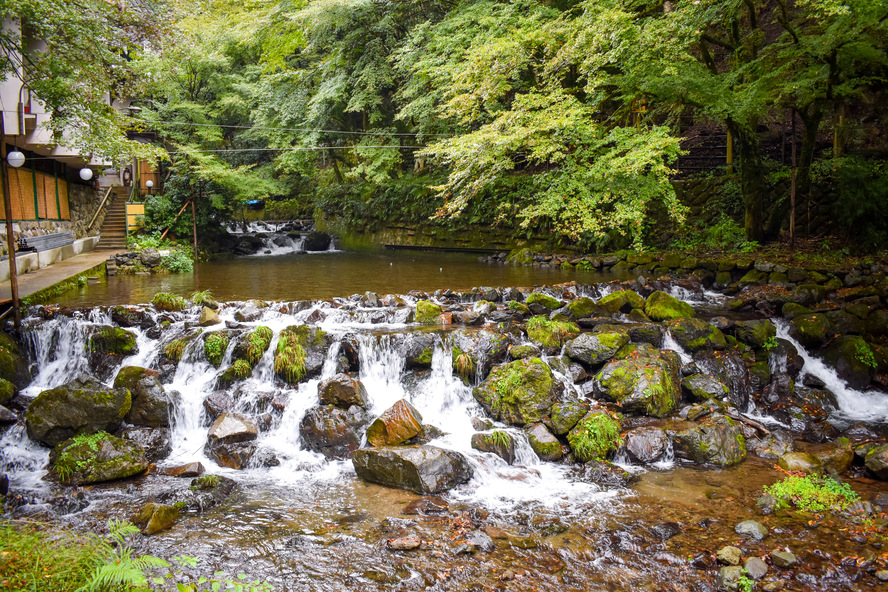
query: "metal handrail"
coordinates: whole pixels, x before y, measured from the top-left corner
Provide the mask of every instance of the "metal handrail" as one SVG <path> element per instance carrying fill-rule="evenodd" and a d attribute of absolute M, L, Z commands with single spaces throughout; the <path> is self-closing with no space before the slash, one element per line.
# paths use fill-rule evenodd
<path fill-rule="evenodd" d="M 91 221 L 87 227 L 87 234 L 91 231 L 94 224 L 99 214 L 102 210 L 106 204 L 107 200 L 113 189 L 113 186 L 110 186 L 107 191 L 105 195 L 97 209 Z"/>

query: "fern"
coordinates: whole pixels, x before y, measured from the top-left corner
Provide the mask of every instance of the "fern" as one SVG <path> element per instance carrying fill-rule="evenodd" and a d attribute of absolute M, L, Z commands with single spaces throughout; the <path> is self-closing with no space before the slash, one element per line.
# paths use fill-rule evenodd
<path fill-rule="evenodd" d="M 89 582 L 75 592 L 109 591 L 137 587 L 145 587 L 148 581 L 144 571 L 153 568 L 165 568 L 170 566 L 167 561 L 151 555 L 133 556 L 134 550 L 129 543 L 129 538 L 140 532 L 138 528 L 127 521 L 111 519 L 108 523 L 110 544 L 106 539 L 96 538 L 101 546 L 100 558 L 103 554 L 103 563 L 95 567 Z"/>

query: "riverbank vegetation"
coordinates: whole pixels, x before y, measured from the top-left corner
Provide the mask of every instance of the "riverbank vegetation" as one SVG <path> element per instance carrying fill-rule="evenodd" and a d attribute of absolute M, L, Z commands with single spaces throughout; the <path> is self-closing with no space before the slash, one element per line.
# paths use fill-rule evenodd
<path fill-rule="evenodd" d="M 777 0 L 740 3 L 718 0 L 667 2 L 590 1 L 516 2 L 298 0 L 279 4 L 202 3 L 176 23 L 174 43 L 137 55 L 137 66 L 150 83 L 139 103 L 142 118 L 170 154 L 164 194 L 152 198 L 146 221 L 153 227 L 168 226 L 181 204 L 195 195 L 202 234 L 232 216 L 245 201 L 263 200 L 296 217 L 321 216 L 334 227 L 365 230 L 391 223 L 422 223 L 450 229 L 493 224 L 514 240 L 547 235 L 553 244 L 584 251 L 655 245 L 680 248 L 698 237 L 743 251 L 788 235 L 792 217 L 794 236 L 836 236 L 850 247 L 877 250 L 884 237 L 884 214 L 874 206 L 888 197 L 884 174 L 885 139 L 886 7 L 874 0 L 787 3 Z M 190 218 L 174 223 L 174 232 L 189 233 Z M 688 195 L 687 188 L 704 182 L 703 195 Z"/>

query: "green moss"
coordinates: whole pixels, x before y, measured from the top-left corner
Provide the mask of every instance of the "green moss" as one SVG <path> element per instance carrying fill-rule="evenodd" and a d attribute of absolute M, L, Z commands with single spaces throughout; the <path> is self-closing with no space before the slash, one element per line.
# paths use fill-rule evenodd
<path fill-rule="evenodd" d="M 654 291 L 647 299 L 645 303 L 644 312 L 652 319 L 656 321 L 662 321 L 694 317 L 695 315 L 694 309 L 688 304 L 679 300 L 667 293 L 662 291 Z"/>
<path fill-rule="evenodd" d="M 598 306 L 609 314 L 615 314 L 618 312 L 628 312 L 632 309 L 640 309 L 644 308 L 644 299 L 634 291 L 628 290 L 622 290 L 613 292 L 602 297 L 598 302 Z"/>
<path fill-rule="evenodd" d="M 207 361 L 215 367 L 219 367 L 226 351 L 229 345 L 230 339 L 227 333 L 219 331 L 207 334 L 204 339 L 204 351 Z"/>
<path fill-rule="evenodd" d="M 214 489 L 221 484 L 220 476 L 209 474 L 195 478 L 192 482 L 189 489 L 196 491 L 200 491 Z"/>
<path fill-rule="evenodd" d="M 523 315 L 528 315 L 532 313 L 529 308 L 526 304 L 516 301 L 508 301 L 508 309 L 517 312 Z"/>
<path fill-rule="evenodd" d="M 532 292 L 526 299 L 525 303 L 528 305 L 536 303 L 541 305 L 548 309 L 553 310 L 561 307 L 561 302 L 555 298 L 539 292 Z"/>
<path fill-rule="evenodd" d="M 134 333 L 118 327 L 108 326 L 103 326 L 96 332 L 90 335 L 88 343 L 88 347 L 89 351 L 100 352 L 115 355 L 126 356 L 131 355 L 137 352 L 136 337 Z"/>
<path fill-rule="evenodd" d="M 563 321 L 554 321 L 542 316 L 536 316 L 528 320 L 526 328 L 528 336 L 531 340 L 540 344 L 545 348 L 553 348 L 561 346 L 565 340 L 574 337 L 579 334 L 579 327 L 574 323 Z"/>
<path fill-rule="evenodd" d="M 4 405 L 15 396 L 16 392 L 16 388 L 13 383 L 3 378 L 0 378 L 0 405 Z"/>
<path fill-rule="evenodd" d="M 425 365 L 431 365 L 434 351 L 432 347 L 428 347 L 424 349 L 416 359 L 417 363 Z"/>
<path fill-rule="evenodd" d="M 441 307 L 428 300 L 419 300 L 416 305 L 415 319 L 417 323 L 426 324 L 435 324 L 439 322 L 439 318 L 442 313 Z"/>
<path fill-rule="evenodd" d="M 253 368 L 246 360 L 238 359 L 226 370 L 220 375 L 219 380 L 222 385 L 229 385 L 239 380 L 247 379 L 252 373 Z"/>
<path fill-rule="evenodd" d="M 773 496 L 777 499 L 777 508 L 785 508 L 791 505 L 805 511 L 814 512 L 823 512 L 833 510 L 844 510 L 852 503 L 860 499 L 858 494 L 852 490 L 847 483 L 841 483 L 829 477 L 825 477 L 815 474 L 811 474 L 803 477 L 793 475 L 770 486 L 764 486 L 764 492 Z"/>
<path fill-rule="evenodd" d="M 269 346 L 274 334 L 270 328 L 263 326 L 259 326 L 248 335 L 244 359 L 254 368 L 262 356 Z"/>
<path fill-rule="evenodd" d="M 554 402 L 554 378 L 550 368 L 538 358 L 529 358 L 496 367 L 492 370 L 487 380 L 473 391 L 474 397 L 495 417 L 514 424 L 522 425 L 539 421 L 549 413 Z"/>
<path fill-rule="evenodd" d="M 597 308 L 597 306 L 592 299 L 585 297 L 580 297 L 568 303 L 567 307 L 574 316 L 576 318 L 587 318 L 593 315 Z"/>
<path fill-rule="evenodd" d="M 567 439 L 577 458 L 585 463 L 594 460 L 603 460 L 624 443 L 620 433 L 620 424 L 618 420 L 606 412 L 593 412 L 588 414 L 582 419 L 577 424 L 568 434 Z"/>
<path fill-rule="evenodd" d="M 173 361 L 177 362 L 181 361 L 182 357 L 187 346 L 190 342 L 202 333 L 202 330 L 197 330 L 181 338 L 172 341 L 164 347 L 163 352 L 166 357 Z"/>
<path fill-rule="evenodd" d="M 151 302 L 158 310 L 163 311 L 172 312 L 184 310 L 188 307 L 188 303 L 183 297 L 170 293 L 161 292 L 154 295 Z"/>
<path fill-rule="evenodd" d="M 507 263 L 511 263 L 517 265 L 529 265 L 533 263 L 534 257 L 533 251 L 529 248 L 524 248 L 520 249 L 515 249 L 510 252 L 506 260 Z"/>

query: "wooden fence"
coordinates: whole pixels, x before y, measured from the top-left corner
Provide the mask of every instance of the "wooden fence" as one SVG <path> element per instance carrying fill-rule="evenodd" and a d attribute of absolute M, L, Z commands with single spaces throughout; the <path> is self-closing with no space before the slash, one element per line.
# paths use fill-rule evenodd
<path fill-rule="evenodd" d="M 12 216 L 13 220 L 70 220 L 67 180 L 55 176 L 31 170 L 11 168 L 7 166 L 5 170 L 8 181 Z M 0 192 L 0 205 L 4 206 L 2 192 Z"/>

